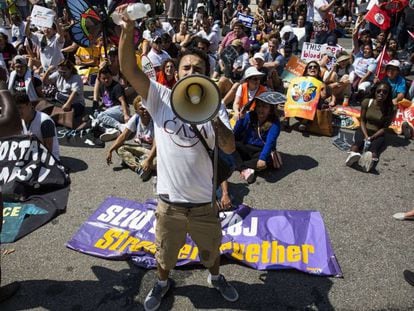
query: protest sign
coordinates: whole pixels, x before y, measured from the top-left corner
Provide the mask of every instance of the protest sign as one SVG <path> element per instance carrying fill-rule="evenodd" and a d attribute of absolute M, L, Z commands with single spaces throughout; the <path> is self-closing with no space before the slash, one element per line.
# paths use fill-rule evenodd
<path fill-rule="evenodd" d="M 397 111 L 391 123 L 390 128 L 397 134 L 401 134 L 402 132 L 402 126 L 403 122 L 408 122 L 414 129 L 414 106 L 412 103 L 410 106 L 402 104 L 398 104 L 397 107 Z M 404 99 L 405 103 L 409 103 L 409 101 Z"/>
<path fill-rule="evenodd" d="M 12 242 L 31 232 L 47 222 L 65 210 L 68 198 L 70 180 L 63 167 L 53 155 L 41 144 L 37 138 L 30 136 L 14 136 L 0 139 L 0 185 L 2 188 L 2 194 L 6 208 L 4 209 L 5 223 L 9 222 L 11 225 L 6 226 L 7 233 L 2 236 L 2 242 Z M 19 217 L 23 220 L 18 222 Z M 18 217 L 8 219 L 7 217 Z"/>
<path fill-rule="evenodd" d="M 153 80 L 156 80 L 156 72 L 153 65 L 150 60 L 147 56 L 142 56 L 141 61 L 141 67 L 143 71 L 147 76 L 149 78 Z"/>
<path fill-rule="evenodd" d="M 287 100 L 284 109 L 286 117 L 298 117 L 310 120 L 313 120 L 314 118 L 317 106 L 320 96 L 320 91 L 322 86 L 322 82 L 312 77 L 298 77 L 291 80 L 287 93 Z"/>
<path fill-rule="evenodd" d="M 254 21 L 254 17 L 252 16 L 243 14 L 238 12 L 237 14 L 237 18 L 245 27 L 252 28 L 253 26 Z"/>
<path fill-rule="evenodd" d="M 236 211 L 222 212 L 220 216 L 223 233 L 222 244 L 220 248 L 221 254 L 259 270 L 267 270 L 293 268 L 307 273 L 328 276 L 342 276 L 341 270 L 334 254 L 320 213 L 316 211 L 297 211 L 255 210 L 241 204 Z M 109 259 L 127 259 L 131 258 L 134 263 L 145 268 L 156 268 L 155 251 L 155 214 L 156 203 L 152 201 L 141 203 L 119 198 L 112 197 L 105 200 L 94 214 L 83 224 L 79 230 L 67 244 L 69 248 L 88 254 Z M 177 266 L 199 263 L 198 248 L 188 235 L 185 243 L 179 252 Z"/>
<path fill-rule="evenodd" d="M 32 10 L 31 17 L 31 24 L 32 24 L 38 27 L 44 27 L 51 28 L 54 22 L 54 20 L 56 13 L 52 10 L 38 5 L 34 5 Z"/>
<path fill-rule="evenodd" d="M 302 76 L 304 72 L 306 65 L 305 63 L 301 61 L 297 56 L 292 55 L 286 65 L 281 76 L 282 81 L 290 82 L 293 78 Z"/>
<path fill-rule="evenodd" d="M 328 63 L 327 64 L 328 69 L 331 69 L 333 64 L 336 62 L 336 58 L 337 52 L 341 51 L 343 47 L 337 46 L 330 46 L 326 44 L 323 45 L 314 43 L 304 42 L 302 49 L 301 59 L 307 63 L 312 60 L 319 61 L 321 58 L 323 54 L 328 54 L 330 59 Z"/>

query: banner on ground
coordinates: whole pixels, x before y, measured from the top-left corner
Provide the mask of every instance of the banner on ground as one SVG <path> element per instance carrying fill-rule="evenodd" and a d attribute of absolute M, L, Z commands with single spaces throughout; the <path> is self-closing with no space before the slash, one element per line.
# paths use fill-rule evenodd
<path fill-rule="evenodd" d="M 281 76 L 282 81 L 290 82 L 293 78 L 303 76 L 304 71 L 306 66 L 306 64 L 300 60 L 297 56 L 292 55 L 286 65 Z"/>
<path fill-rule="evenodd" d="M 397 106 L 397 111 L 391 123 L 390 128 L 397 134 L 401 134 L 402 132 L 402 125 L 404 122 L 408 122 L 411 127 L 414 128 L 414 104 L 407 100 L 403 100 L 405 101 L 401 104 L 400 102 Z"/>
<path fill-rule="evenodd" d="M 336 57 L 337 53 L 338 52 L 342 50 L 342 47 L 336 46 L 329 46 L 325 44 L 324 45 L 313 43 L 308 42 L 304 42 L 302 49 L 301 60 L 306 62 L 307 63 L 312 60 L 319 61 L 322 57 L 323 54 L 328 54 L 328 55 L 330 59 L 328 63 L 327 64 L 328 69 L 331 69 L 333 65 L 336 61 Z"/>
<path fill-rule="evenodd" d="M 98 138 L 95 134 L 93 128 L 78 129 L 80 130 L 71 129 L 61 126 L 57 126 L 57 134 L 59 145 L 64 146 L 78 147 L 87 148 L 105 148 L 105 143 Z"/>
<path fill-rule="evenodd" d="M 287 99 L 286 103 L 284 107 L 285 117 L 298 117 L 310 120 L 313 120 L 315 115 L 320 96 L 320 91 L 323 83 L 315 78 L 311 77 L 298 77 L 291 80 L 287 93 Z"/>
<path fill-rule="evenodd" d="M 328 276 L 343 276 L 334 253 L 320 213 L 316 211 L 293 211 L 255 210 L 241 204 L 236 211 L 220 213 L 223 233 L 222 245 L 220 249 L 222 254 L 228 257 L 239 261 L 255 269 L 264 270 L 293 268 L 307 273 Z M 138 265 L 145 268 L 156 268 L 155 253 L 155 202 L 140 203 L 120 198 L 111 197 L 105 200 L 91 217 L 83 224 L 79 230 L 67 244 L 69 248 L 88 254 L 109 259 L 125 259 L 130 258 Z M 198 248 L 188 236 L 178 256 L 177 266 L 199 263 Z"/>
<path fill-rule="evenodd" d="M 45 147 L 41 144 L 37 138 L 30 136 L 14 136 L 0 139 L 0 186 L 5 204 L 4 215 L 4 228 L 1 237 L 3 243 L 8 242 L 12 242 L 20 238 L 46 223 L 57 215 L 65 210 L 68 199 L 70 180 L 63 167 Z M 22 217 L 21 222 L 15 219 Z"/>

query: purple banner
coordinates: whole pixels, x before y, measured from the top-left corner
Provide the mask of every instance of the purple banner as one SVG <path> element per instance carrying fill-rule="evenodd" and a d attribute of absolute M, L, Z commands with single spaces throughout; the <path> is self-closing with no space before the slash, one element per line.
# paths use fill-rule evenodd
<path fill-rule="evenodd" d="M 341 277 L 342 273 L 334 253 L 320 213 L 316 211 L 297 211 L 255 210 L 241 204 L 235 211 L 220 213 L 223 232 L 223 238 L 221 248 L 221 254 L 239 261 L 255 269 L 262 270 L 284 269 L 293 268 L 307 273 L 320 275 Z M 87 254 L 110 259 L 122 259 L 131 258 L 138 265 L 145 268 L 156 268 L 155 253 L 155 201 L 149 201 L 144 204 L 124 199 L 111 197 L 105 200 L 94 214 L 81 227 L 71 240 L 67 243 L 67 247 Z M 199 263 L 198 248 L 188 236 L 186 242 L 179 253 L 177 266 L 193 263 Z"/>

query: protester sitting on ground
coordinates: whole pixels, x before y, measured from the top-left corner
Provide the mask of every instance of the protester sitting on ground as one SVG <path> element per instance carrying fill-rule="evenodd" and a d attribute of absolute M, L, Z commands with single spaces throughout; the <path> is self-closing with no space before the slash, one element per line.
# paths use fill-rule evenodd
<path fill-rule="evenodd" d="M 207 39 L 200 37 L 195 37 L 194 42 L 195 40 L 195 47 L 203 51 L 208 55 L 210 64 L 210 77 L 213 76 L 214 72 L 214 68 L 216 68 L 216 59 L 213 55 L 215 54 L 210 52 L 210 41 L 207 40 Z"/>
<path fill-rule="evenodd" d="M 23 43 L 25 36 L 25 24 L 22 20 L 21 16 L 20 15 L 15 13 L 10 16 L 11 22 L 11 41 L 15 47 L 19 43 Z"/>
<path fill-rule="evenodd" d="M 167 52 L 162 49 L 162 41 L 161 37 L 155 37 L 152 42 L 151 44 L 151 48 L 147 55 L 148 58 L 152 64 L 157 73 L 161 68 L 162 63 L 166 60 L 171 59 L 171 57 Z"/>
<path fill-rule="evenodd" d="M 192 36 L 188 30 L 187 22 L 185 21 L 181 21 L 179 27 L 179 32 L 175 33 L 173 37 L 172 38 L 173 43 L 174 43 L 179 47 L 181 51 L 185 51 L 185 48 L 190 44 Z"/>
<path fill-rule="evenodd" d="M 89 80 L 92 74 L 96 74 L 97 73 L 100 60 L 101 52 L 101 46 L 97 44 L 94 44 L 89 47 L 83 47 L 79 46 L 76 51 L 74 55 L 75 59 L 76 68 L 79 74 L 83 79 L 84 84 L 88 83 Z M 101 40 L 103 39 L 98 39 Z"/>
<path fill-rule="evenodd" d="M 54 121 L 46 114 L 42 112 L 35 110 L 27 94 L 23 93 L 17 93 L 13 95 L 14 101 L 18 109 L 20 116 L 23 121 L 24 126 L 23 133 L 27 134 L 32 135 L 38 138 L 39 140 L 54 157 L 59 160 L 60 158 L 59 143 L 58 143 L 56 127 Z"/>
<path fill-rule="evenodd" d="M 394 214 L 393 217 L 394 219 L 401 220 L 414 220 L 414 209 L 407 212 L 399 212 Z"/>
<path fill-rule="evenodd" d="M 176 74 L 176 64 L 174 60 L 170 59 L 165 61 L 164 61 L 161 67 L 161 69 L 157 74 L 157 76 L 156 81 L 163 85 L 169 87 L 171 90 L 177 81 Z"/>
<path fill-rule="evenodd" d="M 12 66 L 14 70 L 10 74 L 8 85 L 8 89 L 12 94 L 17 93 L 26 93 L 32 103 L 39 101 L 40 98 L 43 97 L 42 86 L 42 82 L 39 77 L 34 74 L 30 68 L 28 68 L 27 59 L 23 56 L 18 55 L 13 58 Z"/>
<path fill-rule="evenodd" d="M 147 110 L 142 105 L 142 101 L 141 96 L 137 96 L 134 100 L 133 104 L 136 112 L 126 124 L 124 130 L 118 137 L 109 150 L 106 159 L 108 165 L 112 164 L 112 154 L 115 150 L 121 159 L 123 164 L 127 166 L 139 175 L 144 182 L 150 179 L 152 172 L 155 168 L 156 147 L 154 137 L 154 127 L 152 119 Z M 134 140 L 138 144 L 125 144 L 125 142 L 132 134 L 136 134 Z"/>
<path fill-rule="evenodd" d="M 162 28 L 158 27 L 157 28 L 156 20 L 153 18 L 148 18 L 145 23 L 146 29 L 143 33 L 143 39 L 145 39 L 142 44 L 142 55 L 147 55 L 151 49 L 151 45 L 154 39 L 159 37 L 165 32 Z"/>
<path fill-rule="evenodd" d="M 290 45 L 292 49 L 292 50 L 296 52 L 298 49 L 298 39 L 296 35 L 294 34 L 293 29 L 290 25 L 285 25 L 281 30 L 280 32 L 281 40 L 279 47 L 281 49 L 283 49 L 286 45 Z"/>
<path fill-rule="evenodd" d="M 246 112 L 255 108 L 254 98 L 267 90 L 266 87 L 260 84 L 260 80 L 264 73 L 260 72 L 254 67 L 249 67 L 245 72 L 243 79 L 243 83 L 239 85 L 236 91 L 233 105 L 234 119 L 237 120 L 243 117 Z"/>
<path fill-rule="evenodd" d="M 346 166 L 351 166 L 358 161 L 360 165 L 365 172 L 369 172 L 378 162 L 380 153 L 385 143 L 385 133 L 391 122 L 394 115 L 394 106 L 392 102 L 392 90 L 390 85 L 384 81 L 380 81 L 373 89 L 373 98 L 366 99 L 362 102 L 361 109 L 361 125 L 354 134 L 354 142 L 351 147 L 349 155 L 346 161 Z M 362 156 L 360 154 L 365 151 Z"/>
<path fill-rule="evenodd" d="M 324 82 L 331 87 L 332 91 L 332 105 L 340 105 L 344 102 L 344 98 L 347 97 L 349 98 L 351 94 L 351 85 L 349 79 L 349 75 L 352 70 L 352 66 L 350 62 L 350 55 L 345 52 L 341 52 L 337 58 L 337 61 L 332 65 L 332 69 L 328 73 Z M 331 81 L 330 83 L 326 81 Z"/>
<path fill-rule="evenodd" d="M 372 46 L 369 44 L 365 44 L 363 47 L 363 54 L 360 56 L 354 55 L 355 59 L 353 63 L 353 70 L 350 74 L 350 79 L 352 86 L 353 91 L 358 93 L 356 97 L 356 101 L 358 101 L 364 96 L 368 94 L 372 85 L 377 65 L 373 53 Z"/>
<path fill-rule="evenodd" d="M 33 45 L 38 48 L 40 55 L 40 60 L 43 72 L 44 71 L 48 70 L 50 66 L 54 66 L 55 68 L 64 60 L 64 56 L 61 51 L 64 46 L 65 41 L 64 37 L 64 33 L 60 26 L 58 22 L 54 22 L 51 28 L 47 27 L 43 28 L 43 33 L 32 33 L 30 28 L 31 22 L 30 16 L 27 20 L 25 32 L 27 38 L 32 40 Z"/>
<path fill-rule="evenodd" d="M 7 91 L 0 89 L 0 138 L 3 138 L 18 135 L 22 132 L 22 125 L 17 108 L 13 101 L 11 94 Z M 0 287 L 0 303 L 8 299 L 14 295 L 20 287 L 20 282 L 14 282 L 7 285 Z M 3 206 L 2 187 L 0 184 L 0 233 L 2 228 L 3 222 Z M 1 283 L 1 262 L 0 260 L 0 285 Z M 1 247 L 1 240 L 0 245 Z"/>
<path fill-rule="evenodd" d="M 391 87 L 392 91 L 392 100 L 394 105 L 397 105 L 405 96 L 407 89 L 406 85 L 406 81 L 403 76 L 400 75 L 400 69 L 401 63 L 397 60 L 392 60 L 387 63 L 386 68 L 386 76 L 383 80 L 389 83 Z"/>
<path fill-rule="evenodd" d="M 244 51 L 249 52 L 250 50 L 250 44 L 249 39 L 245 32 L 244 33 L 244 28 L 243 24 L 239 21 L 238 21 L 233 24 L 232 32 L 231 30 L 225 37 L 224 37 L 219 46 L 219 48 L 217 54 L 220 55 L 224 48 L 231 44 L 235 39 L 239 39 L 241 40 Z"/>
<path fill-rule="evenodd" d="M 234 132 L 236 141 L 236 151 L 234 155 L 236 163 L 236 170 L 240 171 L 241 177 L 249 183 L 255 182 L 255 171 L 262 171 L 273 166 L 272 161 L 271 152 L 276 150 L 276 142 L 280 132 L 280 122 L 275 110 L 275 106 L 267 99 L 268 91 L 254 96 L 256 105 L 253 111 L 249 111 L 238 120 L 234 128 Z"/>
<path fill-rule="evenodd" d="M 196 34 L 196 36 L 203 38 L 209 41 L 209 50 L 208 52 L 214 55 L 216 54 L 218 49 L 220 40 L 219 32 L 219 28 L 215 23 L 214 25 L 214 21 L 210 21 L 209 18 L 204 18 L 202 23 L 201 28 Z"/>
<path fill-rule="evenodd" d="M 284 56 L 278 51 L 279 47 L 279 39 L 275 37 L 272 38 L 268 40 L 267 51 L 262 46 L 261 52 L 264 53 L 265 57 L 265 61 L 264 66 L 265 67 L 273 71 L 276 71 L 279 76 L 281 76 L 285 67 L 286 63 L 286 60 Z"/>
<path fill-rule="evenodd" d="M 67 60 L 63 60 L 57 67 L 58 70 L 51 74 L 51 72 L 55 70 L 55 66 L 49 66 L 43 77 L 43 83 L 55 85 L 57 91 L 54 98 L 54 105 L 61 106 L 64 111 L 70 111 L 73 109 L 75 118 L 83 115 L 85 108 L 85 104 L 83 88 L 84 88 L 81 77 L 78 75 L 73 63 Z"/>
<path fill-rule="evenodd" d="M 8 42 L 8 36 L 3 33 L 0 33 L 0 53 L 2 56 L 4 62 L 8 71 L 10 68 L 11 62 L 13 58 L 17 55 L 17 51 L 16 50 L 12 44 Z"/>
<path fill-rule="evenodd" d="M 172 43 L 172 41 L 171 36 L 167 33 L 165 33 L 161 35 L 161 49 L 168 53 L 172 59 L 178 59 L 178 58 L 180 51 L 175 44 Z"/>
<path fill-rule="evenodd" d="M 266 42 L 270 29 L 266 24 L 263 18 L 261 18 L 257 20 L 257 24 L 256 29 L 253 33 L 253 40 L 251 40 L 251 52 L 254 53 L 259 51 L 263 43 Z"/>
<path fill-rule="evenodd" d="M 99 70 L 98 77 L 100 84 L 99 96 L 101 100 L 104 111 L 100 112 L 96 117 L 100 123 L 101 127 L 112 129 L 107 131 L 99 137 L 103 141 L 108 141 L 116 138 L 124 131 L 125 127 L 124 123 L 127 123 L 130 118 L 130 111 L 125 99 L 125 95 L 124 90 L 120 84 L 113 80 L 109 66 L 106 66 Z"/>

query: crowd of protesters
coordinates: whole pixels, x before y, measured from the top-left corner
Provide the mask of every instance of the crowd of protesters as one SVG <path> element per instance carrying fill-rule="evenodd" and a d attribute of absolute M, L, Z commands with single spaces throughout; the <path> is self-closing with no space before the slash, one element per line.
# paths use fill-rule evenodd
<path fill-rule="evenodd" d="M 410 33 L 414 31 L 414 2 L 389 16 L 391 20 L 388 29 L 382 29 L 363 18 L 367 12 L 366 4 L 349 0 L 314 0 L 271 1 L 259 0 L 253 11 L 247 1 L 217 0 L 203 1 L 191 0 L 186 1 L 145 1 L 153 7 L 146 18 L 136 21 L 136 27 L 143 36 L 136 44 L 136 67 L 146 57 L 155 71 L 154 80 L 171 89 L 177 81 L 177 68 L 181 55 L 196 49 L 208 55 L 208 74 L 217 84 L 224 105 L 228 108 L 235 134 L 237 150 L 231 160 L 243 179 L 250 183 L 254 182 L 256 173 L 275 166 L 271 155 L 277 148 L 277 140 L 281 129 L 289 130 L 293 127 L 302 132 L 308 132 L 310 120 L 301 119 L 295 124 L 294 119 L 284 118 L 282 109 L 276 109 L 261 99 L 260 94 L 271 91 L 286 94 L 289 83 L 283 80 L 283 73 L 291 57 L 300 55 L 305 41 L 341 49 L 336 55 L 323 54 L 321 58 L 307 63 L 303 75 L 319 80 L 323 84 L 317 110 L 333 109 L 348 100 L 352 106 L 361 106 L 361 124 L 345 164 L 352 167 L 357 161 L 367 173 L 377 164 L 385 143 L 385 137 L 398 105 L 403 102 L 413 102 L 414 84 L 410 83 L 411 66 L 414 59 L 414 40 Z M 6 1 L 0 8 L 4 27 L 0 28 L 0 88 L 7 89 L 13 94 L 26 130 L 37 136 L 58 159 L 59 151 L 55 123 L 49 115 L 56 106 L 61 114 L 72 113 L 73 119 L 72 126 L 86 123 L 92 127 L 101 127 L 101 141 L 115 140 L 106 157 L 107 164 L 112 163 L 112 152 L 116 151 L 123 163 L 146 181 L 156 169 L 156 146 L 152 119 L 141 103 L 141 98 L 128 83 L 120 69 L 116 38 L 97 36 L 89 47 L 79 46 L 70 36 L 71 16 L 61 0 L 36 2 L 57 12 L 52 27 L 39 28 L 32 25 L 30 15 L 32 5 L 28 0 Z M 84 85 L 93 85 L 93 108 L 85 107 Z M 223 209 L 232 208 L 227 186 L 223 183 L 221 201 Z M 402 123 L 402 134 L 409 140 L 414 136 L 413 127 L 409 120 Z M 338 38 L 352 38 L 352 50 L 347 51 L 338 45 Z M 387 58 L 382 78 L 377 74 L 386 53 Z M 135 144 L 126 144 L 133 134 Z M 251 26 L 246 24 L 246 18 L 254 22 Z M 336 62 L 328 67 L 329 61 L 334 58 Z M 93 7 L 97 1 L 89 1 Z"/>

